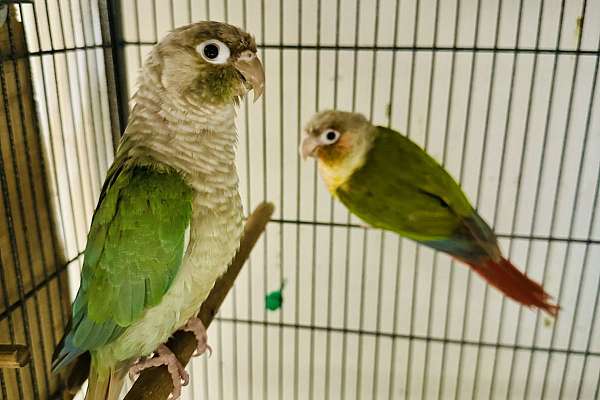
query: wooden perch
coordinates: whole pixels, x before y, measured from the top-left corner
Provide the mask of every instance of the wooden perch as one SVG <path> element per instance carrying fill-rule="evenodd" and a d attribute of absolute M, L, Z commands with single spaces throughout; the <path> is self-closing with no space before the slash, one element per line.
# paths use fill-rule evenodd
<path fill-rule="evenodd" d="M 0 368 L 20 368 L 28 364 L 30 360 L 30 353 L 27 347 L 23 345 L 0 345 Z"/>
<path fill-rule="evenodd" d="M 225 274 L 218 280 L 202 306 L 198 315 L 205 327 L 209 326 L 233 284 L 242 267 L 249 256 L 251 250 L 264 230 L 274 210 L 273 203 L 262 202 L 247 219 L 239 250 Z M 173 388 L 171 377 L 165 365 L 148 369 L 143 371 L 125 398 L 125 400 L 150 400 L 167 399 Z M 170 339 L 167 344 L 183 365 L 187 364 L 196 348 L 197 344 L 194 334 L 190 332 L 177 331 Z"/>

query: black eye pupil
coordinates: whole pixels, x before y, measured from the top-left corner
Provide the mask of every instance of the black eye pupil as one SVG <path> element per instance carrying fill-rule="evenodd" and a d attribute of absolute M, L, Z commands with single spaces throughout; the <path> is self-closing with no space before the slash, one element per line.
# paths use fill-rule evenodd
<path fill-rule="evenodd" d="M 214 59 L 218 56 L 219 52 L 218 46 L 214 44 L 208 44 L 204 47 L 203 51 L 204 55 L 209 59 Z"/>
<path fill-rule="evenodd" d="M 326 139 L 330 141 L 332 141 L 336 139 L 336 132 L 332 131 L 328 131 L 326 135 Z"/>

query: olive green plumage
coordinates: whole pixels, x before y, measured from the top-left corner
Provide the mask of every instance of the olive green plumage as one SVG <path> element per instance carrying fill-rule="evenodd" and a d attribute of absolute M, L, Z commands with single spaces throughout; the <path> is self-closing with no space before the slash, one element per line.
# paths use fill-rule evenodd
<path fill-rule="evenodd" d="M 471 215 L 473 210 L 460 188 L 450 176 L 429 156 L 404 136 L 385 128 L 377 127 L 376 136 L 363 166 L 356 170 L 347 182 L 336 189 L 335 194 L 352 212 L 371 225 L 375 227 L 391 230 L 416 240 L 427 240 L 446 237 L 459 224 L 460 219 Z M 373 202 L 373 199 L 386 199 L 386 201 Z"/>
<path fill-rule="evenodd" d="M 112 170 L 103 188 L 98 206 L 93 217 L 86 248 L 80 289 L 73 305 L 73 325 L 62 357 L 58 359 L 55 368 L 69 362 L 74 356 L 85 351 L 93 350 L 109 342 L 123 332 L 125 328 L 138 320 L 146 309 L 159 303 L 179 268 L 184 252 L 185 232 L 191 217 L 193 191 L 184 181 L 181 175 L 172 169 L 130 164 L 125 164 Z"/>
<path fill-rule="evenodd" d="M 315 115 L 306 126 L 301 152 L 304 157 L 312 156 L 318 159 L 319 170 L 331 193 L 337 198 L 354 214 L 373 227 L 389 230 L 433 248 L 447 253 L 469 265 L 485 279 L 508 296 L 526 305 L 539 307 L 554 315 L 558 311 L 558 307 L 549 303 L 549 297 L 541 286 L 529 279 L 502 256 L 495 234 L 470 204 L 457 182 L 431 157 L 422 149 L 406 137 L 390 129 L 374 126 L 360 114 L 337 111 L 325 111 Z"/>

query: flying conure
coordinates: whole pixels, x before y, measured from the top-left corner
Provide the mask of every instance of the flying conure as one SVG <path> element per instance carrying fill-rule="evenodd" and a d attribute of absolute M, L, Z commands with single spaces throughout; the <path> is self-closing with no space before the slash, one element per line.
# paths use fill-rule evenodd
<path fill-rule="evenodd" d="M 540 308 L 555 317 L 560 307 L 550 303 L 550 297 L 539 284 L 531 280 L 503 257 L 494 233 L 471 205 L 457 183 L 439 164 L 417 145 L 404 136 L 393 130 L 373 125 L 361 114 L 335 111 L 325 111 L 315 115 L 306 126 L 300 152 L 304 158 L 309 156 L 317 158 L 319 171 L 331 194 L 338 199 L 355 215 L 372 227 L 388 230 L 450 255 L 468 265 L 488 282 L 509 297 L 527 306 Z"/>
<path fill-rule="evenodd" d="M 194 332 L 198 340 L 197 354 L 207 350 L 205 329 L 195 314 L 218 278 L 225 272 L 239 245 L 243 218 L 235 160 L 236 145 L 235 108 L 240 98 L 253 88 L 255 99 L 262 94 L 264 87 L 264 71 L 252 36 L 232 25 L 214 22 L 200 22 L 173 30 L 151 50 L 140 73 L 127 126 L 103 186 L 88 235 L 80 287 L 74 303 L 70 330 L 57 348 L 52 365 L 54 371 L 60 370 L 81 354 L 90 351 L 92 361 L 86 400 L 117 399 L 128 368 L 135 373 L 152 366 L 167 364 L 174 386 L 173 397 L 177 399 L 189 377 L 172 352 L 163 344 L 173 332 L 181 328 Z M 154 352 L 157 357 L 147 357 Z"/>

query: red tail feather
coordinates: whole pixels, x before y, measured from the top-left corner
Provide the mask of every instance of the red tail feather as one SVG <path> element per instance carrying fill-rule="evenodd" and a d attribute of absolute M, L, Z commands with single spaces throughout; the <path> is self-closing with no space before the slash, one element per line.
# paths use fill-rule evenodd
<path fill-rule="evenodd" d="M 551 298 L 544 290 L 542 286 L 530 279 L 507 260 L 503 258 L 500 262 L 496 263 L 490 259 L 478 264 L 466 262 L 490 284 L 498 289 L 507 296 L 526 306 L 535 307 L 542 309 L 552 316 L 556 316 L 559 310 L 559 306 L 548 302 Z"/>

